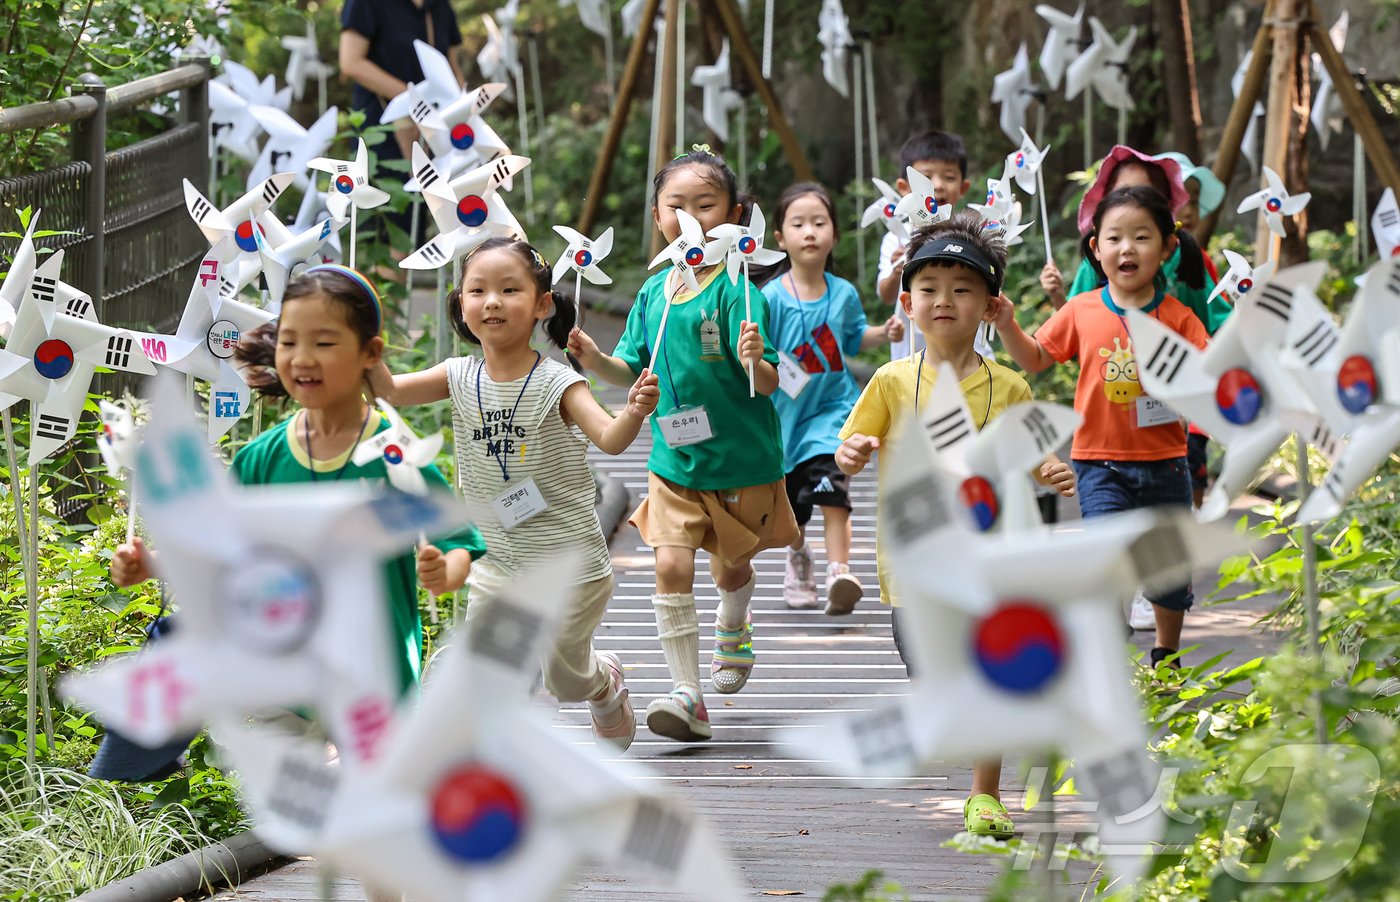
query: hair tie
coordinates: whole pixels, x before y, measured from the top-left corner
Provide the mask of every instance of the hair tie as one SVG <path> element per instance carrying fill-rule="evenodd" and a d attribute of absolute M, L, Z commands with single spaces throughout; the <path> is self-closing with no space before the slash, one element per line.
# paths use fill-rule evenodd
<path fill-rule="evenodd" d="M 541 254 L 533 246 L 527 245 L 528 248 L 533 258 L 536 268 L 543 269 L 547 268 L 548 264 Z"/>
<path fill-rule="evenodd" d="M 677 154 L 673 157 L 673 161 L 677 160 L 695 153 L 702 153 L 710 155 L 715 155 L 708 144 L 701 144 L 697 143 L 691 145 L 690 151 L 683 151 Z"/>
<path fill-rule="evenodd" d="M 347 266 L 335 263 L 324 263 L 309 267 L 303 271 L 303 275 L 320 272 L 332 272 L 345 277 L 358 286 L 370 303 L 375 315 L 375 334 L 381 333 L 383 326 L 382 301 L 379 294 L 370 281 L 360 272 Z"/>
<path fill-rule="evenodd" d="M 1183 228 L 1183 223 L 1180 219 L 1174 221 L 1175 229 L 1179 231 Z"/>

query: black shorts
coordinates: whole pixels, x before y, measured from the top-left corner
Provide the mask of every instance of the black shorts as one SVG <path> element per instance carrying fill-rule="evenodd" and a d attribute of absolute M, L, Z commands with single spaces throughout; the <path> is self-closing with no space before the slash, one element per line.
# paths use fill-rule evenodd
<path fill-rule="evenodd" d="M 849 485 L 850 477 L 840 471 L 831 453 L 813 457 L 801 463 L 791 472 L 786 475 L 786 490 L 798 525 L 804 525 L 810 521 L 815 506 L 840 507 L 849 511 L 852 507 L 849 496 Z"/>
<path fill-rule="evenodd" d="M 1188 432 L 1187 439 L 1187 463 L 1193 489 L 1204 490 L 1208 484 L 1207 453 L 1208 436 L 1193 432 Z"/>

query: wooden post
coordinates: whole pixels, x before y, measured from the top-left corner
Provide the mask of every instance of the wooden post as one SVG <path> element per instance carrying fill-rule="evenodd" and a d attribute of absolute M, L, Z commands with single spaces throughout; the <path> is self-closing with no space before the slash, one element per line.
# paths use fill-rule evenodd
<path fill-rule="evenodd" d="M 629 114 L 640 72 L 647 56 L 646 48 L 653 31 L 653 25 L 661 0 L 647 0 L 616 96 L 608 128 L 591 177 L 585 203 L 577 227 L 584 235 L 592 235 L 606 191 L 608 182 Z"/>
<path fill-rule="evenodd" d="M 716 6 L 731 42 L 731 49 L 757 90 L 767 110 L 771 126 L 778 135 L 796 180 L 808 181 L 813 179 L 811 167 L 769 81 L 763 77 L 760 61 L 748 39 L 740 13 L 734 0 L 716 0 Z"/>
<path fill-rule="evenodd" d="M 656 157 L 658 169 L 683 149 L 679 148 L 672 150 L 674 130 L 672 124 L 679 113 L 676 107 L 676 72 L 679 35 L 679 12 L 681 0 L 666 0 L 664 45 L 657 65 L 661 66 L 662 75 L 661 100 L 660 111 L 653 110 L 653 115 L 657 117 L 659 124 L 657 132 Z M 662 236 L 658 230 L 652 229 L 651 252 L 653 256 L 662 249 Z"/>
<path fill-rule="evenodd" d="M 1266 27 L 1271 28 L 1272 57 L 1270 66 L 1268 98 L 1261 163 L 1283 176 L 1286 171 L 1290 120 L 1295 108 L 1294 78 L 1297 60 L 1300 19 L 1304 9 L 1300 0 L 1278 0 L 1271 23 L 1266 20 Z M 1257 214 L 1256 265 L 1278 258 L 1281 240 L 1269 230 L 1262 209 Z M 1286 265 L 1284 261 L 1279 260 L 1279 267 Z"/>
<path fill-rule="evenodd" d="M 1200 162 L 1200 132 L 1202 124 L 1194 58 L 1189 6 L 1189 0 L 1156 0 L 1155 6 L 1160 32 L 1164 63 L 1162 72 L 1176 148 L 1196 162 Z"/>
<path fill-rule="evenodd" d="M 1239 94 L 1235 101 L 1220 140 L 1212 169 L 1215 175 L 1228 187 L 1232 179 L 1241 153 L 1241 143 L 1256 103 L 1260 98 L 1270 57 L 1269 29 L 1267 24 L 1274 12 L 1275 0 L 1267 0 L 1264 12 L 1264 22 L 1256 34 L 1252 47 L 1252 57 Z M 1198 241 L 1204 246 L 1214 231 L 1223 209 L 1223 205 L 1205 217 L 1196 230 Z"/>
<path fill-rule="evenodd" d="M 1350 123 L 1363 142 L 1367 156 L 1382 182 L 1400 194 L 1400 169 L 1375 120 L 1355 84 L 1355 80 L 1324 29 L 1318 24 L 1320 20 L 1315 5 L 1309 2 L 1312 19 L 1309 27 L 1313 45 L 1332 79 L 1335 90 Z"/>

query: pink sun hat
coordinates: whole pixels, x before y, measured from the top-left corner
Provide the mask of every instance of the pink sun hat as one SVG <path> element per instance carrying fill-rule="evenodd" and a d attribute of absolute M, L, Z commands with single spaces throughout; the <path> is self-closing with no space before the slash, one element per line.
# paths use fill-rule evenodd
<path fill-rule="evenodd" d="M 1094 182 L 1081 201 L 1078 214 L 1078 227 L 1082 236 L 1092 231 L 1094 213 L 1102 199 L 1108 191 L 1108 187 L 1118 166 L 1126 162 L 1138 163 L 1149 168 L 1159 168 L 1164 172 L 1170 185 L 1169 207 L 1174 216 L 1189 202 L 1189 196 L 1184 186 L 1183 177 L 1179 164 L 1171 158 L 1155 158 L 1123 145 L 1115 145 L 1104 159 Z"/>

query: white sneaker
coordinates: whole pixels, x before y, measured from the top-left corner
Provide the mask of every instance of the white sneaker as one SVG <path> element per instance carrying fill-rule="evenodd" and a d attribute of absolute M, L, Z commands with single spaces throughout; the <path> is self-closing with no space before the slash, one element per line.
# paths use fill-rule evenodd
<path fill-rule="evenodd" d="M 847 563 L 833 562 L 828 565 L 826 584 L 827 595 L 826 614 L 832 616 L 842 616 L 850 614 L 863 595 L 863 587 L 858 578 L 851 574 Z"/>
<path fill-rule="evenodd" d="M 1129 625 L 1135 630 L 1147 630 L 1154 629 L 1156 625 L 1154 606 L 1146 597 L 1143 590 L 1139 589 L 1133 599 L 1128 620 Z"/>
<path fill-rule="evenodd" d="M 786 575 L 784 585 L 784 600 L 790 609 L 810 609 L 818 606 L 817 590 L 813 577 L 813 562 L 809 547 L 804 545 L 801 549 L 795 550 L 789 548 L 787 554 Z"/>

